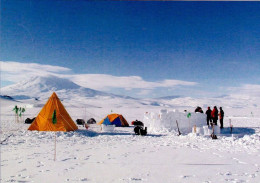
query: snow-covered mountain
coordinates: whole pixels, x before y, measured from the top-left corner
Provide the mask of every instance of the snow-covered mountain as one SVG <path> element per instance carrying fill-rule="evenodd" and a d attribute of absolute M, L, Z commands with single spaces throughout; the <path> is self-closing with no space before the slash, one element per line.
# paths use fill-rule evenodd
<path fill-rule="evenodd" d="M 55 91 L 61 100 L 65 102 L 65 104 L 80 107 L 97 107 L 95 108 L 105 107 L 113 109 L 117 108 L 151 108 L 155 109 L 162 108 L 176 108 L 193 111 L 197 106 L 201 106 L 205 111 L 208 106 L 223 106 L 225 109 L 230 108 L 237 109 L 243 112 L 243 109 L 248 108 L 252 111 L 259 108 L 259 98 L 244 98 L 226 95 L 224 96 L 213 98 L 196 98 L 176 96 L 171 96 L 154 99 L 137 99 L 126 96 L 115 95 L 113 94 L 82 87 L 67 79 L 54 76 L 39 77 L 39 76 L 12 85 L 1 88 L 1 94 L 2 96 L 6 95 L 11 97 L 15 100 L 22 100 L 28 103 L 33 103 L 35 106 L 44 104 L 51 94 Z"/>
<path fill-rule="evenodd" d="M 1 94 L 11 96 L 15 99 L 19 99 L 38 98 L 42 98 L 46 93 L 48 94 L 54 91 L 59 93 L 60 92 L 79 92 L 80 94 L 84 94 L 85 97 L 93 97 L 98 95 L 101 96 L 108 96 L 109 94 L 91 89 L 87 88 L 83 88 L 67 79 L 61 78 L 54 76 L 48 76 L 44 77 L 36 76 L 38 77 L 33 77 L 28 80 L 19 82 L 15 84 L 1 88 Z M 114 95 L 109 95 L 112 96 Z"/>
<path fill-rule="evenodd" d="M 41 105 L 48 99 L 52 92 L 56 92 L 60 99 L 71 105 L 75 105 L 80 106 L 84 105 L 100 107 L 106 105 L 115 105 L 120 107 L 123 104 L 133 103 L 140 104 L 136 99 L 126 96 L 116 95 L 109 93 L 99 91 L 88 88 L 81 87 L 68 79 L 62 78 L 55 76 L 51 75 L 49 76 L 41 77 L 39 76 L 30 78 L 29 80 L 18 82 L 18 83 L 1 88 L 1 96 L 7 95 L 16 100 L 21 100 L 32 103 Z"/>
<path fill-rule="evenodd" d="M 167 96 L 156 98 L 154 99 L 157 99 L 162 100 L 160 99 L 164 100 L 162 99 L 166 100 L 169 100 L 177 98 L 180 98 L 182 96 L 176 95 L 172 96 Z"/>

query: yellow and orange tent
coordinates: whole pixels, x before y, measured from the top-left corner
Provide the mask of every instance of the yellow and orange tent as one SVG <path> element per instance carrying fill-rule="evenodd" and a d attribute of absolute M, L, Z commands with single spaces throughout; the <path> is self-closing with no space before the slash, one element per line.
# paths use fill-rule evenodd
<path fill-rule="evenodd" d="M 53 93 L 44 106 L 38 115 L 28 129 L 28 130 L 47 131 L 66 131 L 64 132 L 70 131 L 74 131 L 78 129 L 78 128 L 66 110 L 58 97 L 54 91 Z"/>
<path fill-rule="evenodd" d="M 128 122 L 125 119 L 121 114 L 117 114 L 113 113 L 115 114 L 110 114 L 108 115 L 102 120 L 98 123 L 99 125 L 103 124 L 108 125 L 114 125 L 118 127 L 125 126 L 129 126 Z"/>

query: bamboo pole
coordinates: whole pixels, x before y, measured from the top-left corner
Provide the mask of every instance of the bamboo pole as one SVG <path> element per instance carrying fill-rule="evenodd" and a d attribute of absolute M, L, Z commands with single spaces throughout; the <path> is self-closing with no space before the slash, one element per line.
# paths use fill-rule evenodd
<path fill-rule="evenodd" d="M 56 161 L 56 133 L 55 131 L 54 141 L 55 139 L 54 146 L 54 161 Z"/>

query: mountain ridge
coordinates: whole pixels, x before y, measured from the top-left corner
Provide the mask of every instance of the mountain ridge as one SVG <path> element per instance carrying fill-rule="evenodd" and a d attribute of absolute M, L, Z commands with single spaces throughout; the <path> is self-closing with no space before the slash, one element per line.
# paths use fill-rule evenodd
<path fill-rule="evenodd" d="M 100 96 L 113 97 L 126 98 L 130 98 L 132 97 L 116 95 L 96 90 L 89 88 L 87 88 L 80 86 L 73 82 L 68 79 L 61 78 L 56 76 L 51 75 L 49 76 L 36 76 L 24 81 L 19 82 L 5 87 L 1 88 L 1 94 L 2 96 L 6 95 L 11 97 L 15 99 L 19 98 L 20 99 L 28 99 L 28 97 L 33 98 L 40 98 L 47 93 L 55 92 L 60 93 L 72 93 L 76 94 L 77 93 L 80 95 L 87 97 L 95 97 Z"/>

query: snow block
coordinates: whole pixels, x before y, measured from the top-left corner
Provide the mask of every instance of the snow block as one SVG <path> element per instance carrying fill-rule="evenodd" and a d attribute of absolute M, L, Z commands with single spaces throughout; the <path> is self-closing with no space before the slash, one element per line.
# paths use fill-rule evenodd
<path fill-rule="evenodd" d="M 115 125 L 108 125 L 102 124 L 101 126 L 102 130 L 100 131 L 105 132 L 113 132 L 115 127 Z"/>
<path fill-rule="evenodd" d="M 176 120 L 177 120 L 180 131 L 183 134 L 191 133 L 192 132 L 192 128 L 196 125 L 196 129 L 200 128 L 199 129 L 199 133 L 202 133 L 202 128 L 206 123 L 206 115 L 202 113 L 197 113 L 191 112 L 190 111 L 191 115 L 188 119 L 187 114 L 190 112 L 180 112 L 177 110 L 173 110 L 169 111 L 165 109 L 163 109 L 158 112 L 160 113 L 152 113 L 154 112 L 146 113 L 144 115 L 144 124 L 148 127 L 149 131 L 154 132 L 170 132 L 172 131 L 177 132 L 178 130 Z"/>
<path fill-rule="evenodd" d="M 207 127 L 209 126 L 203 126 L 204 136 L 209 136 L 211 133 L 209 128 Z"/>

